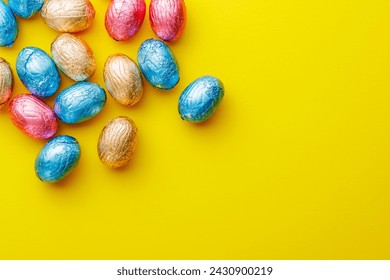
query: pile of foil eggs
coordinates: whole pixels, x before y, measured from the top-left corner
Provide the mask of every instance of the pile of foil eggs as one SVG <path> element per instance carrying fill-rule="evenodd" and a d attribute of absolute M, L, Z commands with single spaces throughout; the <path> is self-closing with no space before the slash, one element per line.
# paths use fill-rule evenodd
<path fill-rule="evenodd" d="M 99 114 L 105 106 L 107 98 L 105 88 L 95 83 L 87 81 L 96 72 L 96 64 L 91 47 L 75 33 L 88 29 L 94 21 L 95 10 L 90 0 L 9 0 L 7 5 L 4 0 L 0 0 L 0 47 L 11 47 L 17 39 L 19 30 L 16 16 L 23 18 L 32 17 L 40 11 L 43 21 L 51 28 L 62 33 L 51 43 L 51 56 L 38 47 L 26 47 L 19 52 L 16 63 L 16 71 L 20 80 L 28 90 L 30 94 L 20 94 L 11 99 L 14 82 L 13 72 L 9 64 L 4 58 L 0 58 L 0 108 L 8 103 L 9 114 L 14 125 L 31 138 L 44 140 L 48 140 L 38 155 L 35 162 L 35 172 L 38 178 L 45 182 L 58 182 L 67 176 L 78 164 L 81 152 L 80 145 L 74 137 L 66 135 L 55 136 L 60 123 L 75 124 L 89 120 Z M 139 48 L 136 62 L 125 54 L 115 54 L 108 57 L 104 66 L 103 75 L 106 88 L 113 99 L 122 105 L 131 106 L 137 103 L 143 96 L 143 77 L 154 87 L 161 90 L 170 90 L 178 84 L 180 79 L 180 72 L 178 63 L 167 43 L 179 40 L 186 26 L 186 7 L 183 0 L 151 0 L 149 8 L 149 22 L 158 39 L 149 39 L 143 42 Z M 123 115 L 109 121 L 101 131 L 97 144 L 98 155 L 102 163 L 113 168 L 125 166 L 133 156 L 137 141 L 137 127 L 133 120 Z M 219 106 L 224 95 L 224 86 L 220 80 L 212 76 L 204 76 L 195 80 L 185 88 L 179 98 L 178 109 L 181 118 L 192 123 L 204 122 L 212 116 Z M 105 27 L 110 37 L 118 41 L 127 41 L 138 32 L 144 21 L 146 10 L 145 0 L 110 0 L 105 17 Z M 57 93 L 60 83 L 59 70 L 76 83 L 59 92 L 51 109 L 43 100 Z"/>

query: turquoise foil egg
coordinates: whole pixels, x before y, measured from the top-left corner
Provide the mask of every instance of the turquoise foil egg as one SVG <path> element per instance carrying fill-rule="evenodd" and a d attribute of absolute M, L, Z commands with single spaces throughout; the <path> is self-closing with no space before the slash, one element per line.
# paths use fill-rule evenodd
<path fill-rule="evenodd" d="M 71 124 L 83 122 L 97 115 L 103 108 L 106 102 L 106 94 L 104 89 L 97 84 L 90 82 L 80 82 L 65 89 L 57 96 L 54 105 L 54 111 L 59 119 L 64 122 Z"/>
<path fill-rule="evenodd" d="M 54 138 L 47 142 L 38 155 L 35 162 L 35 171 L 38 178 L 44 182 L 54 183 L 59 181 L 66 177 L 78 164 L 81 152 L 80 151 L 80 146 L 77 140 L 73 137 L 65 135 L 61 135 Z"/>
<path fill-rule="evenodd" d="M 19 30 L 17 21 L 11 9 L 10 8 L 4 1 L 0 0 L 0 47 L 11 47 L 15 41 L 18 35 Z"/>
<path fill-rule="evenodd" d="M 22 49 L 17 58 L 16 65 L 16 70 L 20 79 L 27 89 L 34 95 L 41 98 L 50 97 L 57 91 L 60 84 L 60 76 L 55 64 L 49 55 L 41 49 L 34 47 L 27 47 Z"/>
<path fill-rule="evenodd" d="M 22 18 L 29 18 L 33 16 L 38 13 L 41 9 L 44 3 L 44 0 L 8 0 L 8 3 L 13 12 L 17 15 Z"/>
<path fill-rule="evenodd" d="M 138 55 L 137 57 L 140 68 L 147 81 L 154 87 L 164 90 L 169 90 L 176 86 L 180 79 L 179 72 L 179 67 L 175 57 L 167 45 L 163 42 L 159 40 L 153 39 L 149 39 L 142 43 L 138 51 Z"/>
<path fill-rule="evenodd" d="M 194 81 L 184 90 L 179 99 L 179 106 L 178 104 L 179 113 L 182 119 L 194 123 L 198 123 L 202 122 L 206 120 L 212 116 L 219 106 L 223 98 L 224 94 L 224 87 L 222 82 L 218 79 L 214 77 L 210 76 L 204 76 Z"/>

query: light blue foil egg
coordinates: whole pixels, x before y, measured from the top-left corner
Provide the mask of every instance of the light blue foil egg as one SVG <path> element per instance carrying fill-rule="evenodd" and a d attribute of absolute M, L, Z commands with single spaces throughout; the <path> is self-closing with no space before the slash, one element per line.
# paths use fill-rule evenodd
<path fill-rule="evenodd" d="M 18 35 L 19 30 L 17 21 L 12 11 L 8 5 L 2 0 L 0 0 L 0 47 L 5 47 L 3 46 L 11 47 L 15 41 Z"/>
<path fill-rule="evenodd" d="M 8 3 L 13 12 L 17 15 L 22 18 L 29 18 L 33 16 L 38 13 L 41 9 L 44 3 L 44 0 L 8 0 Z"/>
<path fill-rule="evenodd" d="M 179 72 L 179 67 L 175 57 L 167 45 L 163 42 L 159 40 L 154 39 L 150 39 L 143 42 L 138 51 L 138 57 L 137 57 L 140 68 L 147 81 L 154 87 L 165 90 L 169 90 L 176 86 L 180 79 Z"/>
<path fill-rule="evenodd" d="M 35 162 L 35 170 L 36 174 L 41 181 L 53 183 L 59 181 L 68 175 L 77 165 L 79 161 L 80 155 L 80 146 L 77 140 L 70 136 L 62 135 L 54 138 L 47 142 L 40 152 Z"/>
<path fill-rule="evenodd" d="M 17 58 L 16 65 L 16 70 L 20 79 L 27 89 L 35 96 L 43 98 L 51 96 L 56 92 L 60 84 L 60 76 L 55 64 L 49 55 L 41 49 L 34 47 L 27 47 L 22 49 Z"/>
<path fill-rule="evenodd" d="M 224 87 L 221 81 L 215 77 L 209 76 L 203 76 L 193 82 L 184 90 L 179 99 L 179 113 L 182 119 L 190 122 L 197 123 L 202 122 L 206 120 L 211 117 L 216 110 L 220 104 L 224 95 Z"/>
<path fill-rule="evenodd" d="M 69 87 L 63 90 L 57 97 L 54 104 L 54 110 L 58 118 L 64 122 L 71 124 L 83 122 L 97 115 L 103 108 L 106 102 L 106 94 L 104 89 L 97 84 L 90 82 L 80 82 Z"/>

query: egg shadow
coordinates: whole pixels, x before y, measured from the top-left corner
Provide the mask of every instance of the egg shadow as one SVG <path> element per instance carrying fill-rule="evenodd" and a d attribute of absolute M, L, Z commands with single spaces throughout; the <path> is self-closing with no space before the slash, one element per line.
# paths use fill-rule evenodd
<path fill-rule="evenodd" d="M 75 169 L 70 172 L 67 176 L 60 180 L 61 181 L 51 183 L 42 181 L 42 185 L 43 184 L 48 187 L 54 189 L 65 189 L 63 188 L 70 189 L 68 188 L 74 185 L 77 185 L 77 179 L 76 179 L 79 172 L 77 172 L 77 170 L 79 166 L 76 166 Z"/>

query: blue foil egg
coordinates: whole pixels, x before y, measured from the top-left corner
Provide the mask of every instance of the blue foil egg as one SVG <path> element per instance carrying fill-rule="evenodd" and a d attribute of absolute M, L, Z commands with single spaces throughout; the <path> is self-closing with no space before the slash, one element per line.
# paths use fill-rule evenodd
<path fill-rule="evenodd" d="M 22 49 L 17 58 L 16 65 L 16 70 L 20 79 L 27 89 L 35 96 L 43 98 L 51 96 L 56 92 L 60 84 L 60 76 L 55 64 L 49 55 L 41 49 L 34 47 L 27 47 Z"/>
<path fill-rule="evenodd" d="M 12 46 L 16 39 L 18 35 L 19 30 L 17 21 L 12 11 L 8 5 L 2 0 L 0 0 L 0 47 L 4 47 L 5 46 L 9 47 Z"/>
<path fill-rule="evenodd" d="M 140 68 L 147 81 L 154 87 L 165 90 L 169 90 L 176 86 L 180 79 L 179 72 L 179 67 L 175 57 L 167 45 L 163 42 L 159 40 L 154 39 L 150 39 L 143 42 L 138 51 L 138 57 L 137 57 Z"/>
<path fill-rule="evenodd" d="M 210 76 L 203 76 L 193 82 L 184 90 L 179 99 L 179 103 L 178 107 L 181 118 L 190 122 L 197 123 L 202 122 L 206 120 L 211 117 L 216 110 L 220 104 L 224 95 L 224 87 L 222 82 L 218 79 L 214 77 Z"/>
<path fill-rule="evenodd" d="M 43 181 L 52 183 L 57 182 L 61 180 L 69 174 L 77 165 L 79 161 L 80 155 L 80 146 L 78 142 L 74 137 L 63 135 L 54 138 L 47 142 L 40 152 L 36 159 L 35 164 L 35 171 L 38 178 Z"/>
<path fill-rule="evenodd" d="M 17 15 L 22 18 L 29 18 L 33 16 L 38 13 L 41 9 L 44 3 L 44 0 L 8 0 L 8 3 L 13 12 Z"/>
<path fill-rule="evenodd" d="M 104 89 L 97 84 L 90 82 L 80 82 L 65 89 L 57 96 L 54 105 L 54 110 L 58 118 L 64 122 L 71 124 L 83 122 L 97 115 L 103 108 L 106 102 L 106 94 Z"/>

